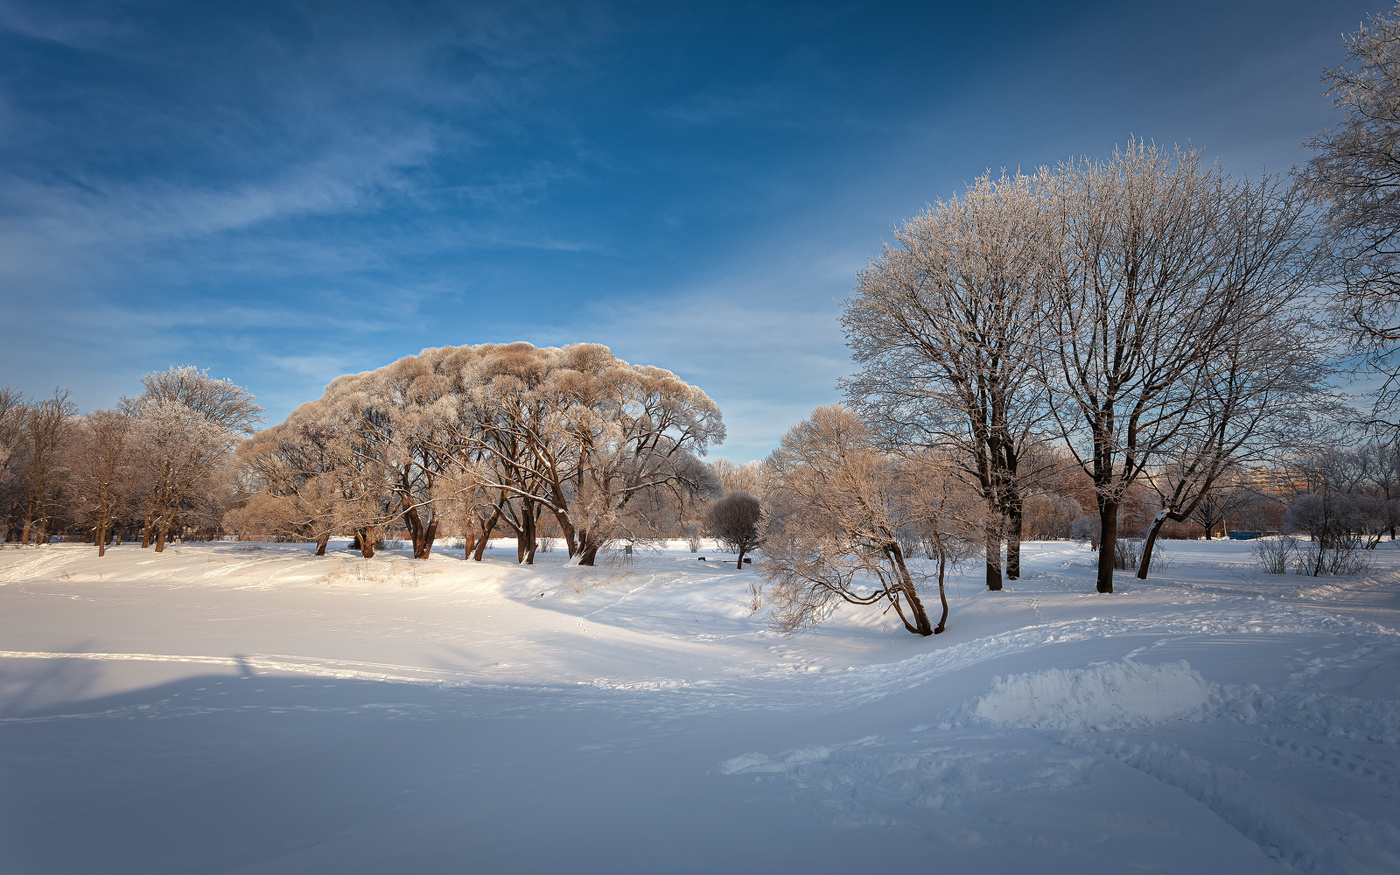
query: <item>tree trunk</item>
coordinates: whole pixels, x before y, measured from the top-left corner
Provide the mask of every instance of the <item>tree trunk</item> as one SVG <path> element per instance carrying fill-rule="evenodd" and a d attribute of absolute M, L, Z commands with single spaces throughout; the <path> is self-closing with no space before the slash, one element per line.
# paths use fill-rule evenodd
<path fill-rule="evenodd" d="M 736 564 L 736 569 L 742 570 L 743 566 L 743 561 L 745 553 L 745 547 L 741 542 L 738 552 L 738 558 Z"/>
<path fill-rule="evenodd" d="M 374 538 L 370 537 L 368 529 L 356 531 L 356 539 L 358 543 L 363 557 L 367 559 L 373 557 L 375 552 Z"/>
<path fill-rule="evenodd" d="M 1168 513 L 1164 510 L 1158 513 L 1154 518 L 1144 542 L 1137 575 L 1138 579 L 1147 579 L 1151 563 L 1151 558 L 1159 532 L 1169 517 Z"/>
<path fill-rule="evenodd" d="M 520 525 L 516 528 L 517 546 L 517 564 L 532 564 L 536 547 L 535 528 L 535 518 L 527 502 L 522 505 L 520 516 Z"/>
<path fill-rule="evenodd" d="M 329 539 L 328 535 L 319 536 L 316 542 L 317 548 L 314 555 L 318 556 L 322 556 L 326 555 L 327 548 Z"/>
<path fill-rule="evenodd" d="M 97 543 L 99 557 L 104 557 L 107 540 L 107 524 L 104 522 L 99 524 L 98 530 L 95 533 L 95 539 Z"/>
<path fill-rule="evenodd" d="M 945 587 L 946 557 L 941 551 L 939 555 L 938 574 L 939 593 L 942 610 L 940 621 L 933 630 L 933 634 L 940 634 L 945 631 L 949 608 Z"/>
<path fill-rule="evenodd" d="M 499 506 L 494 509 L 491 517 L 482 524 L 481 534 L 476 543 L 474 561 L 481 561 L 488 544 L 491 535 L 497 522 L 501 516 L 501 512 Z"/>
<path fill-rule="evenodd" d="M 415 543 L 414 548 L 414 557 L 417 559 L 425 559 L 429 558 L 435 540 L 438 527 L 438 521 L 435 517 L 427 526 L 423 532 L 419 543 Z"/>
<path fill-rule="evenodd" d="M 1098 593 L 1112 593 L 1116 544 L 1118 533 L 1118 519 L 1119 505 L 1118 501 L 1108 502 L 1100 501 L 1099 506 L 1101 527 L 1100 533 L 1096 588 Z"/>
<path fill-rule="evenodd" d="M 900 582 L 899 589 L 909 606 L 913 622 L 904 617 L 903 611 L 899 608 L 898 597 L 893 600 L 895 608 L 908 631 L 923 636 L 930 636 L 934 634 L 933 628 L 916 590 L 904 560 L 902 552 L 897 543 L 886 547 L 886 553 L 893 562 Z"/>
<path fill-rule="evenodd" d="M 1006 577 L 1013 581 L 1020 579 L 1020 558 L 1023 527 L 1023 500 L 1019 491 L 1013 486 L 1007 489 L 1006 521 L 1007 525 L 1006 540 Z"/>
<path fill-rule="evenodd" d="M 989 591 L 1000 591 L 1003 587 L 1001 561 L 1001 532 L 1000 521 L 994 514 L 989 516 L 985 529 L 985 556 L 986 584 Z"/>

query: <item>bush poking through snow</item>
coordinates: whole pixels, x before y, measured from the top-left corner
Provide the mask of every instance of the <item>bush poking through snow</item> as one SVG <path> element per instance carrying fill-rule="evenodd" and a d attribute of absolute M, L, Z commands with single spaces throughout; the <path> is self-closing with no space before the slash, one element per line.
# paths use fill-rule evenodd
<path fill-rule="evenodd" d="M 1296 552 L 1296 542 L 1292 537 L 1284 536 L 1277 539 L 1262 539 L 1255 542 L 1254 549 L 1257 558 L 1264 571 L 1271 574 L 1285 574 L 1292 563 Z"/>

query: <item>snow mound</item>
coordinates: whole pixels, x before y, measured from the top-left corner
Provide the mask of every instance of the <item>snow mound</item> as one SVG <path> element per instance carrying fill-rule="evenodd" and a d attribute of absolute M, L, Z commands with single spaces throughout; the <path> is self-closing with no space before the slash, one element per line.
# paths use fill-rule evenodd
<path fill-rule="evenodd" d="M 994 679 L 992 690 L 980 698 L 972 710 L 976 716 L 1004 726 L 1068 730 L 1121 728 L 1149 724 L 1179 716 L 1205 706 L 1212 698 L 1212 686 L 1184 661 L 1152 666 L 1127 659 L 1083 669 L 1046 671 Z"/>

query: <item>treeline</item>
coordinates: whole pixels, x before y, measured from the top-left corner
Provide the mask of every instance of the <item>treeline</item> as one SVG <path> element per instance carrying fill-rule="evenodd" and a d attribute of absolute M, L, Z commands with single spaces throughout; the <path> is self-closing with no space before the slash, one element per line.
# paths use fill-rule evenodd
<path fill-rule="evenodd" d="M 229 525 L 245 537 L 308 539 L 323 553 L 331 536 L 350 532 L 366 557 L 392 528 L 402 527 L 411 539 L 414 557 L 427 557 L 438 537 L 449 534 L 463 537 L 467 554 L 479 559 L 493 531 L 515 535 L 519 562 L 531 563 L 545 529 L 557 535 L 578 564 L 592 565 L 606 544 L 623 541 L 631 544 L 674 535 L 685 516 L 698 516 L 696 502 L 715 491 L 716 475 L 698 458 L 726 435 L 719 408 L 702 391 L 660 368 L 627 364 L 601 345 L 576 344 L 554 349 L 514 343 L 429 349 L 380 369 L 333 380 L 321 399 L 301 406 L 284 422 L 257 434 L 237 451 L 251 499 L 229 516 Z"/>
<path fill-rule="evenodd" d="M 80 416 L 67 391 L 56 390 L 50 398 L 28 399 L 13 389 L 0 386 L 0 511 L 6 542 L 45 544 L 56 534 L 82 530 L 103 554 L 110 540 L 137 539 L 160 552 L 173 537 L 191 534 L 197 537 L 214 537 L 220 531 L 224 514 L 237 500 L 233 484 L 235 473 L 229 465 L 234 444 L 254 427 L 262 413 L 249 391 L 191 367 L 179 367 L 145 376 L 141 395 L 123 399 L 117 407 Z"/>

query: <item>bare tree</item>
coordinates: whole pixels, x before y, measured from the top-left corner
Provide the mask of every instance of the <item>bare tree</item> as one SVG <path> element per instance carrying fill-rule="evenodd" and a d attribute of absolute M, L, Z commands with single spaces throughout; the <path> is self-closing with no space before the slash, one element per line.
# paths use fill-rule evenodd
<path fill-rule="evenodd" d="M 902 494 L 904 475 L 897 460 L 880 450 L 872 433 L 852 410 L 834 406 L 818 408 L 808 420 L 790 429 L 766 463 L 774 475 L 769 496 L 771 510 L 763 529 L 766 557 L 762 574 L 774 584 L 771 594 L 774 624 L 786 632 L 821 623 L 836 600 L 859 605 L 883 605 L 894 611 L 909 632 L 927 636 L 943 629 L 932 625 L 920 599 L 916 581 L 900 543 L 900 531 L 918 524 L 918 514 Z"/>
<path fill-rule="evenodd" d="M 261 412 L 250 392 L 227 381 L 213 378 L 189 365 L 147 375 L 143 380 L 144 394 L 124 401 L 123 410 L 136 421 L 134 433 L 143 470 L 139 475 L 145 482 L 143 547 L 154 543 L 156 552 L 161 552 L 176 530 L 177 518 L 202 494 L 214 490 L 216 475 L 229 459 L 237 436 L 253 429 Z"/>
<path fill-rule="evenodd" d="M 1091 478 L 1100 519 L 1098 592 L 1113 592 L 1113 566 L 1120 511 L 1127 490 L 1171 452 L 1198 414 L 1217 373 L 1213 366 L 1235 338 L 1293 306 L 1311 269 L 1301 196 L 1274 180 L 1236 181 L 1217 166 L 1207 169 L 1196 152 L 1169 152 L 1134 141 L 1107 160 L 1070 163 L 1040 175 L 1057 221 L 1048 272 L 1051 292 L 1044 300 L 1044 334 L 1038 359 L 1055 420 L 1084 472 Z"/>
<path fill-rule="evenodd" d="M 1139 579 L 1147 579 L 1158 534 L 1167 521 L 1183 522 L 1205 504 L 1223 477 L 1245 465 L 1273 459 L 1309 446 L 1316 440 L 1315 419 L 1335 414 L 1335 403 L 1326 389 L 1327 369 L 1324 363 L 1327 352 L 1315 331 L 1293 311 L 1263 313 L 1252 325 L 1246 321 L 1227 332 L 1212 355 L 1202 362 L 1191 396 L 1192 405 L 1175 439 L 1161 450 L 1164 463 L 1144 479 L 1158 492 L 1161 504 L 1148 529 L 1137 573 Z M 1222 514 L 1229 512 L 1228 502 L 1212 502 Z M 1246 503 L 1249 499 L 1237 490 L 1235 500 Z"/>
<path fill-rule="evenodd" d="M 25 506 L 22 542 L 45 543 L 49 537 L 48 526 L 50 514 L 59 504 L 63 485 L 61 464 L 65 442 L 69 439 L 77 409 L 70 400 L 68 390 L 55 389 L 53 397 L 25 405 L 20 423 L 21 476 L 24 484 Z"/>
<path fill-rule="evenodd" d="M 1357 347 L 1387 377 L 1377 396 L 1375 423 L 1400 427 L 1393 419 L 1394 404 L 1400 397 L 1400 374 L 1393 356 L 1400 337 L 1400 9 L 1399 5 L 1385 15 L 1372 15 L 1367 24 L 1345 38 L 1349 66 L 1340 66 L 1325 73 L 1335 105 L 1347 113 L 1342 123 L 1313 137 L 1305 144 L 1318 151 L 1304 172 L 1303 179 L 1328 208 L 1329 277 L 1338 287 L 1336 303 Z"/>
<path fill-rule="evenodd" d="M 23 394 L 4 385 L 0 390 L 0 472 L 6 471 L 10 459 L 17 450 L 21 439 L 25 402 Z"/>
<path fill-rule="evenodd" d="M 936 578 L 942 612 L 934 634 L 945 631 L 949 610 L 946 592 L 946 577 L 949 569 L 975 554 L 980 535 L 986 531 L 983 516 L 989 511 L 969 491 L 958 473 L 958 466 L 945 451 L 926 450 L 901 460 L 902 503 L 911 517 L 912 529 L 928 558 L 936 564 Z"/>
<path fill-rule="evenodd" d="M 762 508 L 758 499 L 743 491 L 736 491 L 728 494 L 712 504 L 705 515 L 704 522 L 709 533 L 737 553 L 736 568 L 742 569 L 745 554 L 762 543 L 760 524 L 762 520 Z"/>
<path fill-rule="evenodd" d="M 980 489 L 988 509 L 984 538 L 988 589 L 1002 588 L 1001 539 L 1007 538 L 1007 576 L 1017 580 L 1026 474 L 1021 467 L 1044 412 L 1041 388 L 1032 377 L 1031 343 L 1043 284 L 1040 252 L 1049 223 L 1045 202 L 1031 177 L 1004 175 L 996 180 L 983 175 L 961 197 L 939 203 L 895 232 L 897 246 L 889 247 L 860 276 L 856 295 L 846 302 L 843 321 L 860 373 L 844 382 L 847 401 L 898 446 L 956 446 L 966 474 Z"/>
<path fill-rule="evenodd" d="M 95 412 L 80 419 L 68 449 L 69 493 L 75 508 L 91 525 L 99 556 L 104 556 L 107 544 L 134 487 L 132 461 L 129 453 L 133 426 L 131 418 L 118 410 L 104 410 Z"/>

